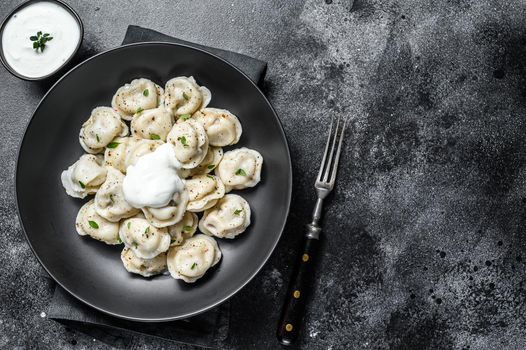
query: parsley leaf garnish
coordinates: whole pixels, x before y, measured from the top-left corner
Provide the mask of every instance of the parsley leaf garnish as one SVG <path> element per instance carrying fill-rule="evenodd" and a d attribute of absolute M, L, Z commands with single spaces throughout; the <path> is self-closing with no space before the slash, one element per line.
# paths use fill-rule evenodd
<path fill-rule="evenodd" d="M 242 211 L 242 209 L 237 209 L 234 211 L 234 215 L 239 215 Z"/>
<path fill-rule="evenodd" d="M 243 169 L 239 168 L 235 173 L 235 175 L 243 176 L 247 176 L 246 172 Z"/>
<path fill-rule="evenodd" d="M 192 270 L 197 266 L 197 263 L 194 262 L 191 267 L 191 271 Z"/>
<path fill-rule="evenodd" d="M 191 116 L 190 114 L 184 114 L 182 115 L 178 118 L 183 120 L 183 121 L 188 119 L 192 117 Z"/>
<path fill-rule="evenodd" d="M 150 139 L 153 140 L 159 140 L 161 139 L 159 135 L 151 133 L 150 135 Z"/>
<path fill-rule="evenodd" d="M 37 52 L 39 48 L 42 53 L 47 44 L 47 42 L 53 40 L 53 36 L 52 38 L 49 33 L 46 33 L 42 35 L 42 31 L 38 31 L 36 35 L 30 37 L 29 39 L 33 42 L 32 46 Z"/>
<path fill-rule="evenodd" d="M 149 95 L 149 89 L 145 89 L 143 92 L 143 95 L 146 97 L 150 96 Z"/>
<path fill-rule="evenodd" d="M 187 100 L 189 100 L 189 97 L 184 91 L 183 94 L 182 93 L 184 99 Z"/>
<path fill-rule="evenodd" d="M 82 181 L 79 180 L 79 182 L 78 180 L 79 184 L 83 190 L 84 189 L 85 189 L 86 186 L 85 185 Z"/>
<path fill-rule="evenodd" d="M 112 141 L 114 142 L 110 142 L 106 147 L 112 149 L 117 147 L 120 143 L 118 142 Z"/>
<path fill-rule="evenodd" d="M 136 112 L 138 114 L 139 114 L 145 110 L 141 107 L 139 107 Z"/>
<path fill-rule="evenodd" d="M 176 139 L 181 142 L 181 143 L 184 147 L 188 147 L 189 146 L 187 142 L 187 140 L 185 136 L 181 136 Z"/>
<path fill-rule="evenodd" d="M 97 222 L 90 220 L 88 222 L 89 226 L 95 229 L 98 229 L 99 228 L 99 224 L 98 226 Z"/>

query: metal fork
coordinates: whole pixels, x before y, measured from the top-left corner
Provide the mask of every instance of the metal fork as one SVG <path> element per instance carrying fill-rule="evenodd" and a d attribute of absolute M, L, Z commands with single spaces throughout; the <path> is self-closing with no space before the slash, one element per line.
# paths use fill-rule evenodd
<path fill-rule="evenodd" d="M 305 310 L 307 297 L 309 290 L 310 282 L 314 272 L 314 259 L 317 253 L 320 235 L 322 230 L 319 224 L 322 215 L 323 201 L 334 188 L 339 161 L 347 120 L 342 120 L 338 117 L 336 120 L 332 119 L 326 144 L 324 153 L 316 181 L 314 186 L 317 194 L 317 199 L 313 213 L 312 222 L 308 224 L 303 245 L 302 254 L 298 260 L 296 265 L 290 282 L 277 331 L 278 340 L 285 345 L 289 345 L 293 343 L 298 335 Z"/>

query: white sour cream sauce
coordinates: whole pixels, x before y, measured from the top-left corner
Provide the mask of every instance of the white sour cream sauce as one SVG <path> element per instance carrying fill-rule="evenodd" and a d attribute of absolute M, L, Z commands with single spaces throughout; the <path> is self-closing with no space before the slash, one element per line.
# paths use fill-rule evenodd
<path fill-rule="evenodd" d="M 136 208 L 150 207 L 155 208 L 160 208 L 168 205 L 176 193 L 181 193 L 184 189 L 184 183 L 178 175 L 177 171 L 181 166 L 175 155 L 175 152 L 171 144 L 163 144 L 153 152 L 140 157 L 135 165 L 131 165 L 127 168 L 127 172 L 123 182 L 124 199 L 132 206 Z"/>
<path fill-rule="evenodd" d="M 42 77 L 57 71 L 74 52 L 81 38 L 80 28 L 74 16 L 59 4 L 47 1 L 33 3 L 24 7 L 13 15 L 6 24 L 2 36 L 2 48 L 6 62 L 21 75 L 31 78 Z M 29 37 L 35 36 L 38 31 L 49 34 L 53 39 L 45 43 L 45 47 L 42 52 L 33 48 L 33 43 Z"/>

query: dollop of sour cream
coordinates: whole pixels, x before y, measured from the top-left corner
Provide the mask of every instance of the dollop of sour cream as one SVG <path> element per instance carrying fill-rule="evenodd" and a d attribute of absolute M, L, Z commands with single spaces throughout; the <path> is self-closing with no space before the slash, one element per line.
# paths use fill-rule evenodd
<path fill-rule="evenodd" d="M 154 152 L 141 156 L 135 165 L 130 165 L 127 169 L 123 184 L 124 199 L 131 205 L 136 208 L 150 207 L 155 208 L 160 208 L 168 205 L 176 193 L 181 193 L 184 189 L 184 183 L 178 175 L 177 171 L 181 166 L 175 155 L 175 152 L 171 144 L 163 144 L 157 148 Z"/>
<path fill-rule="evenodd" d="M 6 23 L 2 35 L 2 48 L 7 64 L 21 75 L 31 78 L 43 77 L 56 71 L 67 61 L 74 52 L 81 38 L 80 26 L 74 16 L 62 6 L 56 3 L 48 1 L 43 1 L 30 4 L 17 11 Z M 30 36 L 36 36 L 38 32 L 48 33 L 52 40 L 46 42 L 43 51 L 34 49 Z"/>

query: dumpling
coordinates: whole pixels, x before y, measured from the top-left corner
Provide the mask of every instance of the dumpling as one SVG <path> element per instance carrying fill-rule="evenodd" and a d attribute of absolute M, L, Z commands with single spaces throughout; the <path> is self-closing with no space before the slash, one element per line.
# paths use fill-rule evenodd
<path fill-rule="evenodd" d="M 157 228 L 151 225 L 146 219 L 139 217 L 134 217 L 122 221 L 119 231 L 120 238 L 126 247 L 130 248 L 138 258 L 147 259 L 151 259 L 168 250 L 170 245 L 170 236 L 168 233 L 166 228 Z"/>
<path fill-rule="evenodd" d="M 176 115 L 193 114 L 196 110 L 204 108 L 208 105 L 211 99 L 211 92 L 206 87 L 198 85 L 193 77 L 185 77 L 183 76 L 174 78 L 168 81 L 165 86 L 164 99 L 164 105 L 171 110 Z"/>
<path fill-rule="evenodd" d="M 171 111 L 162 107 L 146 110 L 134 116 L 131 122 L 131 135 L 137 138 L 166 141 L 166 138 L 174 123 L 174 119 Z"/>
<path fill-rule="evenodd" d="M 115 138 L 119 136 L 122 137 L 127 136 L 129 132 L 128 126 L 122 121 L 118 113 L 115 112 L 112 108 L 106 107 L 98 107 L 93 109 L 89 118 L 81 127 L 79 135 L 79 141 L 83 149 L 88 153 L 94 154 L 102 152 L 107 145 Z"/>
<path fill-rule="evenodd" d="M 191 169 L 188 175 L 192 176 L 197 175 L 201 175 L 211 173 L 220 162 L 223 156 L 223 149 L 220 147 L 209 147 L 206 156 L 196 168 Z"/>
<path fill-rule="evenodd" d="M 208 149 L 208 139 L 205 131 L 202 125 L 198 122 L 192 119 L 190 119 L 180 123 L 176 123 L 172 128 L 167 137 L 167 142 L 172 144 L 174 146 L 176 157 L 179 161 L 183 169 L 191 169 L 197 167 L 203 160 L 206 156 Z"/>
<path fill-rule="evenodd" d="M 162 273 L 166 268 L 166 253 L 162 253 L 158 255 L 151 259 L 143 259 L 136 256 L 130 248 L 125 247 L 121 253 L 121 259 L 125 268 L 128 272 L 138 274 L 143 276 L 148 277 Z"/>
<path fill-rule="evenodd" d="M 132 120 L 134 114 L 141 112 L 142 110 L 153 109 L 163 104 L 163 89 L 152 81 L 144 78 L 140 78 L 131 81 L 118 89 L 112 99 L 111 105 L 119 114 L 124 120 Z"/>
<path fill-rule="evenodd" d="M 210 237 L 202 234 L 198 234 L 186 240 L 179 246 L 172 246 L 167 255 L 167 263 L 168 269 L 172 277 L 176 279 L 181 279 L 188 283 L 193 283 L 204 275 L 209 268 L 217 264 L 220 260 L 222 255 L 216 241 Z"/>
<path fill-rule="evenodd" d="M 130 152 L 130 150 L 135 144 L 139 140 L 132 137 L 115 138 L 111 143 L 107 145 L 104 155 L 104 166 L 110 166 L 122 172 L 122 173 L 126 173 L 126 166 L 125 161 L 127 156 Z"/>
<path fill-rule="evenodd" d="M 206 108 L 196 112 L 192 117 L 201 123 L 204 127 L 208 136 L 210 145 L 220 147 L 232 145 L 238 142 L 242 133 L 242 127 L 237 117 L 226 109 Z"/>
<path fill-rule="evenodd" d="M 208 235 L 215 236 L 221 238 L 227 238 L 231 239 L 245 231 L 250 224 L 251 210 L 247 201 L 239 195 L 229 194 L 221 198 L 215 206 L 205 211 L 203 216 L 199 224 L 200 231 Z"/>
<path fill-rule="evenodd" d="M 119 222 L 111 222 L 100 216 L 96 213 L 94 200 L 92 199 L 81 207 L 77 215 L 75 225 L 78 234 L 83 236 L 88 235 L 93 238 L 111 245 L 120 244 L 121 243 L 119 236 Z"/>
<path fill-rule="evenodd" d="M 231 151 L 225 152 L 221 161 L 215 170 L 215 174 L 220 177 L 224 184 L 227 193 L 233 189 L 242 189 L 256 186 L 260 181 L 261 171 L 263 162 L 263 158 L 260 153 L 254 150 L 243 147 Z"/>
<path fill-rule="evenodd" d="M 186 211 L 181 221 L 174 225 L 168 227 L 168 231 L 171 237 L 171 246 L 176 245 L 180 245 L 184 240 L 189 238 L 193 236 L 197 229 L 198 222 L 198 218 L 196 214 L 191 212 Z"/>
<path fill-rule="evenodd" d="M 174 199 L 166 206 L 161 208 L 143 207 L 142 210 L 146 218 L 153 226 L 158 227 L 167 227 L 173 225 L 177 223 L 182 219 L 188 203 L 189 197 L 187 191 L 183 191 L 183 192 L 175 194 Z"/>
<path fill-rule="evenodd" d="M 130 217 L 140 212 L 140 210 L 132 207 L 131 205 L 127 203 L 124 197 L 122 186 L 125 175 L 119 171 L 111 167 L 107 167 L 107 176 L 105 181 L 95 195 L 95 208 L 98 214 L 110 221 L 117 222 L 122 219 Z"/>
<path fill-rule="evenodd" d="M 140 157 L 146 154 L 151 153 L 156 150 L 159 146 L 164 143 L 160 140 L 151 140 L 141 139 L 134 142 L 130 147 L 129 151 L 126 156 L 124 164 L 127 169 L 131 165 L 135 165 L 139 157 Z"/>
<path fill-rule="evenodd" d="M 225 193 L 225 187 L 219 177 L 208 174 L 206 175 L 198 175 L 184 181 L 189 195 L 189 202 L 187 206 L 187 210 L 193 212 L 201 212 L 215 205 L 219 199 L 223 197 Z"/>
<path fill-rule="evenodd" d="M 106 168 L 102 165 L 103 159 L 101 155 L 84 154 L 72 165 L 62 172 L 61 179 L 62 184 L 65 189 L 67 194 L 76 198 L 84 198 L 89 194 L 96 193 L 98 189 L 105 181 L 107 172 Z"/>

